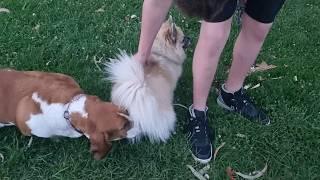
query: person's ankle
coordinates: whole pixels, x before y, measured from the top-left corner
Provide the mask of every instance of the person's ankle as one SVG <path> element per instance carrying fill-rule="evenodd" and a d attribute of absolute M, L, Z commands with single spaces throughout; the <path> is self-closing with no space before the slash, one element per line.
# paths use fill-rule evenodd
<path fill-rule="evenodd" d="M 207 107 L 206 105 L 193 104 L 193 107 L 191 107 L 195 110 L 200 111 L 206 111 Z"/>
<path fill-rule="evenodd" d="M 227 84 L 229 83 L 226 83 L 221 86 L 222 90 L 226 92 L 226 93 L 230 93 L 233 94 L 238 91 L 241 90 L 242 86 L 243 85 L 239 86 L 231 86 Z"/>

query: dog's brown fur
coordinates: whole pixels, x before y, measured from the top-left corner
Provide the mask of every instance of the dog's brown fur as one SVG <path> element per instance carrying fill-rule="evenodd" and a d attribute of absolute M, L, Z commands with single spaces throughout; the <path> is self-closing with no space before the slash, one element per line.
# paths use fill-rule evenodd
<path fill-rule="evenodd" d="M 60 103 L 65 104 L 69 103 L 72 98 L 78 94 L 83 94 L 83 91 L 73 78 L 66 75 L 55 73 L 49 73 L 33 71 L 18 71 L 5 69 L 7 70 L 0 70 L 0 123 L 6 124 L 8 123 L 12 123 L 16 125 L 24 135 L 31 136 L 31 131 L 25 122 L 30 118 L 30 114 L 38 114 L 42 112 L 38 104 L 32 98 L 32 93 L 37 92 L 47 103 Z M 91 145 L 90 149 L 93 154 L 95 159 L 100 159 L 104 157 L 111 148 L 111 140 L 126 137 L 126 133 L 130 126 L 129 120 L 118 114 L 123 112 L 115 105 L 107 102 L 101 101 L 97 96 L 85 95 L 87 99 L 85 103 L 85 110 L 88 114 L 87 118 L 81 117 L 81 115 L 77 113 L 72 113 L 71 115 L 72 125 L 84 133 L 89 135 Z"/>

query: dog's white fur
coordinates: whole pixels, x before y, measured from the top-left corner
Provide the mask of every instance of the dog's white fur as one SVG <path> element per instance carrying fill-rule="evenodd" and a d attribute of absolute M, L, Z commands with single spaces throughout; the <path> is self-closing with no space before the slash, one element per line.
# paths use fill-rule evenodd
<path fill-rule="evenodd" d="M 126 54 L 125 52 L 121 52 L 115 59 L 111 59 L 107 66 L 106 70 L 109 75 L 108 79 L 113 83 L 112 94 L 112 102 L 124 108 L 129 112 L 130 118 L 134 123 L 133 128 L 128 131 L 128 138 L 135 137 L 136 140 L 145 135 L 153 142 L 166 141 L 174 130 L 175 126 L 176 118 L 172 103 L 173 99 L 173 94 L 178 80 L 182 72 L 182 66 L 186 56 L 183 47 L 182 40 L 184 36 L 180 28 L 175 26 L 172 22 L 168 21 L 162 25 L 153 45 L 151 55 L 147 65 L 144 67 L 130 55 Z M 168 42 L 168 35 L 172 26 L 177 31 L 175 43 Z"/>
<path fill-rule="evenodd" d="M 67 137 L 76 138 L 82 136 L 82 134 L 76 131 L 67 121 L 63 116 L 65 110 L 67 109 L 67 105 L 60 103 L 53 103 L 49 104 L 44 100 L 36 92 L 32 94 L 32 99 L 37 103 L 39 103 L 40 107 L 42 113 L 31 115 L 29 120 L 26 121 L 26 123 L 30 129 L 32 134 L 40 137 L 47 138 L 55 136 L 63 136 Z M 75 112 L 80 113 L 82 117 L 87 117 L 86 111 L 84 110 L 86 97 L 84 96 L 75 101 L 71 103 L 69 108 L 69 112 Z"/>
<path fill-rule="evenodd" d="M 61 136 L 73 138 L 77 138 L 83 135 L 74 129 L 67 121 L 63 116 L 64 112 L 67 108 L 68 104 L 56 103 L 52 103 L 50 104 L 44 100 L 39 96 L 37 92 L 32 93 L 32 100 L 40 105 L 40 109 L 42 113 L 35 114 L 31 114 L 29 119 L 26 121 L 27 127 L 31 129 L 31 134 L 35 135 L 39 137 L 48 138 L 55 136 Z M 89 114 L 84 110 L 86 98 L 87 97 L 83 96 L 76 101 L 72 102 L 69 107 L 69 113 L 75 112 L 79 113 L 81 116 L 86 118 Z M 15 124 L 11 123 L 6 124 L 0 123 L 0 127 L 11 126 Z M 85 135 L 89 140 L 89 135 L 85 134 Z"/>

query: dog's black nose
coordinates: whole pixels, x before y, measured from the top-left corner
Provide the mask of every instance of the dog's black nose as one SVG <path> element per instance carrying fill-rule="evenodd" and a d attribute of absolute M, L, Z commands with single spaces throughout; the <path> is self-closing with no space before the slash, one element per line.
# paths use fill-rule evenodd
<path fill-rule="evenodd" d="M 184 49 L 188 48 L 191 44 L 191 38 L 186 36 L 184 36 L 183 41 L 183 47 Z"/>

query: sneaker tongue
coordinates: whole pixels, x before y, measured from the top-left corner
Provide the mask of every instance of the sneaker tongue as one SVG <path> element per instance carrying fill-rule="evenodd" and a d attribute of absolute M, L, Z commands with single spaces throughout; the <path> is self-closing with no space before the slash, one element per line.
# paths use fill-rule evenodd
<path fill-rule="evenodd" d="M 206 115 L 205 111 L 201 111 L 194 109 L 194 114 L 196 118 L 197 116 L 197 119 L 201 119 L 205 120 L 206 118 L 205 119 Z"/>
<path fill-rule="evenodd" d="M 241 89 L 233 93 L 235 94 L 233 95 L 240 96 L 243 94 L 243 88 L 241 88 Z"/>

